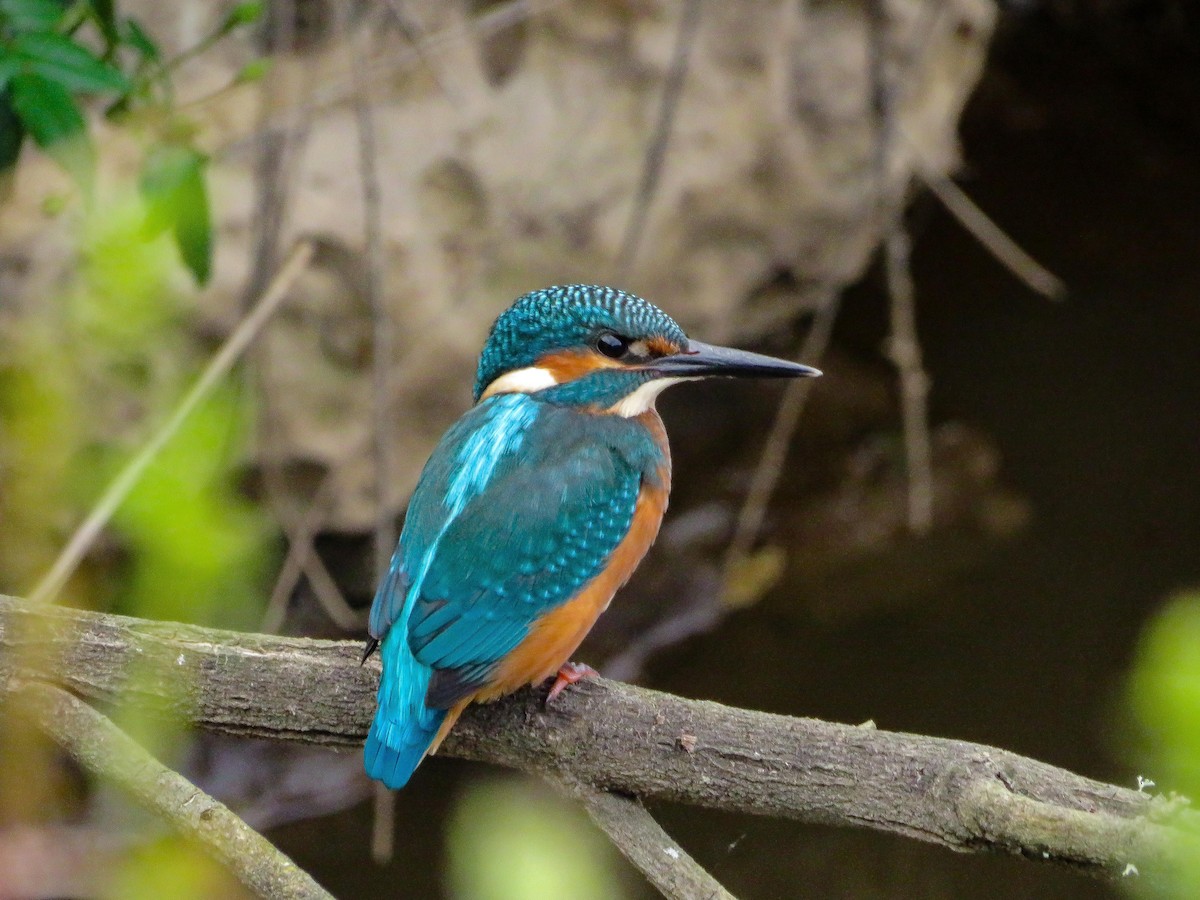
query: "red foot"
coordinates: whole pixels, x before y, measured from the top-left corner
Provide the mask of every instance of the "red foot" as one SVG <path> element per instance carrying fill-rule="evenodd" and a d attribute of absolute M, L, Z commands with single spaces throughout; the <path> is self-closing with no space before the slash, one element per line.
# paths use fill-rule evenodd
<path fill-rule="evenodd" d="M 599 676 L 599 672 L 585 664 L 568 662 L 561 666 L 545 701 L 547 705 L 551 704 L 562 691 L 569 685 L 574 684 L 586 678 Z"/>

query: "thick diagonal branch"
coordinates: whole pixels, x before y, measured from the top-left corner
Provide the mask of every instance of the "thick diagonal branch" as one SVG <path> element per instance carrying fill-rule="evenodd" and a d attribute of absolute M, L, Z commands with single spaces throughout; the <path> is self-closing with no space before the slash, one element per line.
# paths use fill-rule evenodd
<path fill-rule="evenodd" d="M 185 836 L 197 841 L 225 865 L 259 897 L 304 900 L 332 900 L 332 896 L 294 863 L 226 807 L 159 762 L 107 718 L 77 698 L 53 685 L 9 679 L 7 686 L 19 708 L 87 770 L 118 785 L 144 807 L 162 817 Z"/>
<path fill-rule="evenodd" d="M 1002 851 L 1117 876 L 1132 862 L 1145 878 L 1199 852 L 1196 835 L 1160 822 L 1166 804 L 1135 791 L 1098 782 L 1006 751 L 971 743 L 753 712 L 600 680 L 577 686 L 548 710 L 530 690 L 467 712 L 443 748 L 448 755 L 497 763 L 534 773 L 564 773 L 577 783 L 645 798 L 836 825 L 852 825 L 897 833 L 961 851 Z M 201 726 L 222 732 L 330 745 L 357 746 L 364 737 L 373 709 L 378 669 L 359 666 L 360 647 L 352 643 L 272 637 L 37 606 L 0 597 L 0 678 L 50 679 L 92 700 L 171 706 L 176 714 Z M 138 671 L 155 677 L 126 678 L 135 659 Z"/>

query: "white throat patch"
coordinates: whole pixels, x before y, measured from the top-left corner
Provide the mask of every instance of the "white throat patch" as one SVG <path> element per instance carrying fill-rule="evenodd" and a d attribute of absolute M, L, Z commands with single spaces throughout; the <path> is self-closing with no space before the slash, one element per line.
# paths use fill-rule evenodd
<path fill-rule="evenodd" d="M 542 367 L 533 366 L 508 372 L 491 382 L 481 396 L 482 400 L 499 393 L 523 393 L 530 394 L 557 385 L 558 381 L 550 370 Z"/>
<path fill-rule="evenodd" d="M 646 382 L 610 408 L 610 412 L 628 418 L 632 418 L 654 408 L 656 398 L 663 390 L 672 385 L 689 379 L 679 377 L 665 377 Z"/>

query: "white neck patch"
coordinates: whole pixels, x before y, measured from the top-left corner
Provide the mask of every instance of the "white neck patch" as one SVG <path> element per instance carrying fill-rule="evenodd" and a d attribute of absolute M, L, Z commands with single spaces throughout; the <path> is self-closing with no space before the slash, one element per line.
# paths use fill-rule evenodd
<path fill-rule="evenodd" d="M 664 377 L 647 382 L 642 385 L 611 407 L 609 411 L 626 418 L 632 418 L 654 408 L 656 398 L 663 390 L 672 385 L 689 379 L 679 377 Z"/>
<path fill-rule="evenodd" d="M 533 366 L 508 372 L 491 382 L 481 396 L 482 400 L 499 393 L 522 393 L 531 394 L 557 385 L 558 381 L 550 370 L 542 367 Z"/>

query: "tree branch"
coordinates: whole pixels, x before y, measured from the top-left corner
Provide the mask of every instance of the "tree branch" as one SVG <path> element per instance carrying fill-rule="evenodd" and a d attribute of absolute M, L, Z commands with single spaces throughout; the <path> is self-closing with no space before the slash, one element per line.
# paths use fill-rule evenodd
<path fill-rule="evenodd" d="M 963 742 L 769 714 L 683 698 L 603 680 L 578 685 L 547 710 L 538 691 L 523 691 L 494 704 L 470 708 L 443 747 L 447 755 L 493 762 L 536 774 L 559 774 L 596 789 L 726 810 L 893 832 L 960 851 L 998 851 L 1062 863 L 1089 873 L 1120 876 L 1131 862 L 1147 877 L 1200 853 L 1200 837 L 1162 821 L 1177 805 L 1128 789 L 1105 784 L 999 749 Z M 234 734 L 352 747 L 361 744 L 373 711 L 378 664 L 360 665 L 357 644 L 238 633 L 41 606 L 0 596 L 0 685 L 13 678 L 52 680 L 87 698 L 162 707 L 203 727 Z M 132 662 L 149 677 L 126 678 Z"/>
<path fill-rule="evenodd" d="M 9 679 L 6 685 L 19 709 L 89 772 L 111 781 L 131 795 L 140 805 L 161 817 L 185 836 L 201 844 L 260 897 L 311 900 L 332 900 L 331 896 L 307 874 L 223 804 L 204 793 L 181 775 L 161 764 L 106 717 L 66 691 L 49 684 Z"/>
<path fill-rule="evenodd" d="M 609 838 L 621 853 L 669 900 L 735 900 L 734 896 L 670 837 L 638 799 L 591 788 L 567 778 L 552 776 L 549 780 L 567 796 L 580 803 L 593 821 Z"/>

